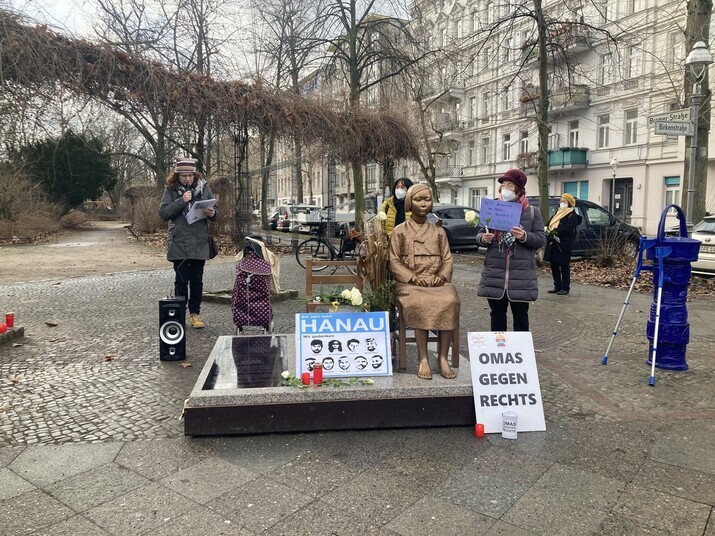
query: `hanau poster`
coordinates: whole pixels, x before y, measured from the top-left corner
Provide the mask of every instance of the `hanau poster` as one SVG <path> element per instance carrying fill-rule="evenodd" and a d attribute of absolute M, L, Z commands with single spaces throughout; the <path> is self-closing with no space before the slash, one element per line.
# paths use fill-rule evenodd
<path fill-rule="evenodd" d="M 482 200 L 480 208 L 480 224 L 487 227 L 490 231 L 495 230 L 507 231 L 520 225 L 522 205 L 519 203 L 496 200 L 486 198 Z"/>
<path fill-rule="evenodd" d="M 546 429 L 538 374 L 531 332 L 471 332 L 467 334 L 470 365 L 477 422 L 485 425 L 485 433 L 502 432 L 502 413 L 511 411 L 518 415 L 517 431 L 542 431 Z"/>
<path fill-rule="evenodd" d="M 322 363 L 324 377 L 388 376 L 392 376 L 392 367 L 388 313 L 384 311 L 365 313 L 298 313 L 295 318 L 296 348 L 296 377 L 300 377 L 303 372 L 311 372 L 315 363 Z"/>

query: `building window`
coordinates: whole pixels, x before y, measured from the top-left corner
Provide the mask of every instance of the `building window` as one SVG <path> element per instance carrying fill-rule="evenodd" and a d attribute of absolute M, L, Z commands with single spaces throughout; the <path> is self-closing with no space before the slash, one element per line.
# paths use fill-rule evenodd
<path fill-rule="evenodd" d="M 504 134 L 502 137 L 502 160 L 505 161 L 511 160 L 511 147 L 510 134 Z"/>
<path fill-rule="evenodd" d="M 569 121 L 568 128 L 569 126 L 569 147 L 579 147 L 579 123 L 578 119 L 573 121 Z"/>
<path fill-rule="evenodd" d="M 370 164 L 367 166 L 366 189 L 368 192 L 376 190 L 377 186 L 376 175 L 377 177 L 376 168 L 376 164 Z"/>
<path fill-rule="evenodd" d="M 612 17 L 612 7 L 609 0 L 604 0 L 600 6 L 600 10 L 602 22 L 607 22 L 611 21 Z"/>
<path fill-rule="evenodd" d="M 446 46 L 447 44 L 447 30 L 446 28 L 442 28 L 440 31 L 440 35 L 441 43 L 442 46 Z"/>
<path fill-rule="evenodd" d="M 640 44 L 631 46 L 628 49 L 625 67 L 625 71 L 624 75 L 627 79 L 636 77 L 640 75 L 642 59 L 641 48 Z"/>
<path fill-rule="evenodd" d="M 505 88 L 502 93 L 502 111 L 507 111 L 511 109 L 510 88 Z"/>
<path fill-rule="evenodd" d="M 468 165 L 474 165 L 475 163 L 474 158 L 475 160 L 475 142 L 473 141 L 469 141 L 468 148 Z"/>
<path fill-rule="evenodd" d="M 597 148 L 604 148 L 609 146 L 610 126 L 610 114 L 606 114 L 597 117 L 598 133 Z"/>
<path fill-rule="evenodd" d="M 637 144 L 638 115 L 638 109 L 625 110 L 625 144 L 628 145 Z"/>
<path fill-rule="evenodd" d="M 463 31 L 462 20 L 463 19 L 459 18 L 456 23 L 456 38 L 460 40 L 463 36 Z"/>
<path fill-rule="evenodd" d="M 471 14 L 471 22 L 470 29 L 472 33 L 477 32 L 479 28 L 479 16 L 477 11 L 473 11 Z"/>
<path fill-rule="evenodd" d="M 529 151 L 529 142 L 528 135 L 529 137 L 528 131 L 521 131 L 520 134 L 519 148 L 519 152 L 522 154 L 530 152 Z"/>
<path fill-rule="evenodd" d="M 483 198 L 487 197 L 488 193 L 487 188 L 475 188 L 469 190 L 470 200 L 470 206 L 475 209 L 480 210 L 481 208 L 481 202 Z"/>
<path fill-rule="evenodd" d="M 675 204 L 680 205 L 681 201 L 680 176 L 673 176 L 671 177 L 665 177 L 665 205 Z"/>
<path fill-rule="evenodd" d="M 481 156 L 481 160 L 482 164 L 489 164 L 489 156 L 490 137 L 483 137 L 481 140 L 481 149 L 482 153 Z"/>
<path fill-rule="evenodd" d="M 563 193 L 567 193 L 572 195 L 576 198 L 588 200 L 588 181 L 574 181 L 570 182 L 563 182 Z"/>
<path fill-rule="evenodd" d="M 553 151 L 558 150 L 559 148 L 559 135 L 555 133 L 553 133 L 548 135 L 548 150 Z"/>
<path fill-rule="evenodd" d="M 671 68 L 680 68 L 686 57 L 684 34 L 682 30 L 678 30 L 669 34 L 670 64 Z"/>
<path fill-rule="evenodd" d="M 623 3 L 624 15 L 629 15 L 634 13 L 635 9 L 635 0 L 623 0 Z"/>
<path fill-rule="evenodd" d="M 612 65 L 613 59 L 611 53 L 600 55 L 599 63 L 598 80 L 600 85 L 607 85 L 611 83 L 612 79 Z"/>

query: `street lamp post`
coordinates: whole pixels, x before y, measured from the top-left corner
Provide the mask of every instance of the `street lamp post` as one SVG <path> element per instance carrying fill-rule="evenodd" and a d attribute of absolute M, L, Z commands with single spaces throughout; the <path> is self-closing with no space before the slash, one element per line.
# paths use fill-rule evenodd
<path fill-rule="evenodd" d="M 612 170 L 611 197 L 610 195 L 610 209 L 611 213 L 615 216 L 615 189 L 616 173 L 619 163 L 619 161 L 614 157 L 610 162 L 610 166 Z"/>
<path fill-rule="evenodd" d="M 703 96 L 701 84 L 705 74 L 708 65 L 713 63 L 712 57 L 704 42 L 698 41 L 694 45 L 684 62 L 685 66 L 689 67 L 694 78 L 693 88 L 691 97 L 692 109 L 691 113 L 693 125 L 693 135 L 691 136 L 686 204 L 686 224 L 689 234 L 693 226 L 692 216 L 693 212 L 694 194 L 695 172 L 697 158 L 698 142 L 698 130 L 699 114 Z"/>

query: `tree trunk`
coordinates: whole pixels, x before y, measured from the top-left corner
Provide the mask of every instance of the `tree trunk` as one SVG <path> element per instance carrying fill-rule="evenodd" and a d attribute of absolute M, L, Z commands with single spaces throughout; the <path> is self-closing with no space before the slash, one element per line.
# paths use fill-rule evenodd
<path fill-rule="evenodd" d="M 540 96 L 537 114 L 538 142 L 537 165 L 540 205 L 541 214 L 544 222 L 548 221 L 549 210 L 548 195 L 548 167 L 547 154 L 549 127 L 548 123 L 549 101 L 548 89 L 547 36 L 547 27 L 542 8 L 542 0 L 534 0 L 534 7 L 537 24 L 539 56 L 539 74 Z"/>
<path fill-rule="evenodd" d="M 692 223 L 697 223 L 702 220 L 706 213 L 708 158 L 709 135 L 711 107 L 711 93 L 709 87 L 708 68 L 705 73 L 701 86 L 703 97 L 698 120 L 698 145 L 695 170 L 694 191 L 694 204 L 692 208 Z M 688 0 L 687 5 L 687 20 L 685 32 L 686 51 L 690 51 L 697 41 L 704 41 L 709 47 L 709 31 L 711 15 L 713 4 L 712 0 Z M 686 151 L 683 175 L 681 182 L 681 206 L 687 214 L 687 201 L 688 179 L 690 171 L 690 160 Z M 690 106 L 692 102 L 692 91 L 695 80 L 688 68 L 686 68 L 684 83 L 685 106 Z M 691 138 L 686 136 L 686 147 L 690 146 Z"/>

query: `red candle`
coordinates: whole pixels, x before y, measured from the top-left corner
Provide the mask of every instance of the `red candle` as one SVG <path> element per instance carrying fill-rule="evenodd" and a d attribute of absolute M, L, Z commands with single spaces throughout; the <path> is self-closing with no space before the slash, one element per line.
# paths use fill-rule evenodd
<path fill-rule="evenodd" d="M 14 326 L 14 313 L 12 312 L 8 312 L 7 314 L 6 312 L 6 317 L 5 321 L 7 328 L 13 328 Z"/>
<path fill-rule="evenodd" d="M 485 434 L 484 428 L 484 424 L 478 423 L 476 424 L 475 425 L 475 436 L 478 438 L 483 438 Z"/>
<path fill-rule="evenodd" d="M 323 380 L 323 373 L 322 364 L 314 364 L 313 367 L 313 376 L 314 384 L 317 385 L 321 385 Z"/>
<path fill-rule="evenodd" d="M 305 385 L 309 385 L 310 383 L 310 372 L 303 372 L 301 376 L 302 383 Z"/>
<path fill-rule="evenodd" d="M 7 331 L 7 327 L 6 323 L 2 322 L 1 324 L 0 322 L 0 334 L 2 334 L 6 332 Z"/>

